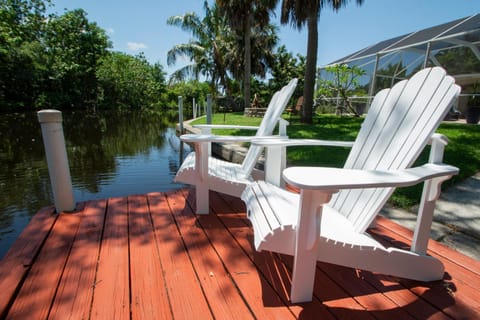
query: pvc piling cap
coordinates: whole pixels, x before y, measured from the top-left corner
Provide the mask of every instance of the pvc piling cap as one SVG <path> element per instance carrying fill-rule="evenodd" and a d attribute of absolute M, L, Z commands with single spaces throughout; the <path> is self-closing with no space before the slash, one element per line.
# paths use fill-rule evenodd
<path fill-rule="evenodd" d="M 45 110 L 41 110 L 37 112 L 38 119 L 40 123 L 58 122 L 62 122 L 62 115 L 61 111 L 56 110 L 52 109 L 47 109 Z"/>

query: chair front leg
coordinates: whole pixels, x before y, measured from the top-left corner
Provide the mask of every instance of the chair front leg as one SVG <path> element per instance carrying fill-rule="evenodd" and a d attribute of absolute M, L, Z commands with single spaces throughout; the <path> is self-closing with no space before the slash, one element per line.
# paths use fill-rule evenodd
<path fill-rule="evenodd" d="M 320 233 L 321 219 L 324 204 L 330 201 L 333 192 L 327 191 L 309 190 L 301 189 L 301 196 L 298 219 L 296 229 L 296 238 L 294 262 L 292 277 L 292 283 L 290 300 L 294 303 L 306 302 L 312 300 L 316 267 L 318 246 Z"/>
<path fill-rule="evenodd" d="M 450 179 L 452 176 L 445 176 L 425 181 L 424 184 L 421 201 L 418 211 L 417 220 L 412 241 L 411 251 L 420 254 L 426 254 L 429 238 L 430 240 L 430 233 L 436 201 L 439 197 L 441 192 L 441 184 L 446 180 Z M 444 136 L 440 134 L 434 134 L 431 138 L 431 148 L 429 158 L 429 163 L 442 163 L 444 154 L 445 147 L 448 143 L 448 139 Z"/>
<path fill-rule="evenodd" d="M 421 201 L 419 206 L 416 224 L 412 241 L 411 251 L 421 254 L 426 254 L 432 224 L 436 201 L 439 197 L 441 192 L 441 184 L 445 181 L 451 178 L 451 176 L 444 176 L 425 181 L 424 184 Z"/>

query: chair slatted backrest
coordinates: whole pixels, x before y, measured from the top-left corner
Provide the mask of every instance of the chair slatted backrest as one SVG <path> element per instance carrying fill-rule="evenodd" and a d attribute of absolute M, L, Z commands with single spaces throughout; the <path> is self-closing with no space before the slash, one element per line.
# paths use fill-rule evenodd
<path fill-rule="evenodd" d="M 274 94 L 268 106 L 258 130 L 257 131 L 256 136 L 268 136 L 272 135 L 276 125 L 288 103 L 297 85 L 297 79 L 295 77 L 285 86 Z M 251 145 L 242 164 L 243 171 L 248 175 L 251 173 L 263 150 L 263 147 Z"/>
<path fill-rule="evenodd" d="M 372 170 L 404 169 L 412 166 L 447 113 L 460 92 L 460 88 L 454 83 L 454 79 L 446 74 L 442 68 L 435 67 L 422 70 L 409 79 L 395 84 L 393 88 L 380 91 L 375 97 L 364 121 L 344 167 L 349 168 Z M 357 231 L 361 232 L 365 231 L 389 198 L 395 188 L 372 188 L 368 189 L 344 190 L 334 196 L 330 204 L 349 219 Z"/>

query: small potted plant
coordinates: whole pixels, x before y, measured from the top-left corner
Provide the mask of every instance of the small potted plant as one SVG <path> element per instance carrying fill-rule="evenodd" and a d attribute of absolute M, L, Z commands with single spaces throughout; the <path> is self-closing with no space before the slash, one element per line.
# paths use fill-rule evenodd
<path fill-rule="evenodd" d="M 480 118 L 480 82 L 479 84 L 478 82 L 474 84 L 468 89 L 466 91 L 469 95 L 467 102 L 466 117 L 466 122 L 470 124 L 476 124 L 479 122 Z"/>

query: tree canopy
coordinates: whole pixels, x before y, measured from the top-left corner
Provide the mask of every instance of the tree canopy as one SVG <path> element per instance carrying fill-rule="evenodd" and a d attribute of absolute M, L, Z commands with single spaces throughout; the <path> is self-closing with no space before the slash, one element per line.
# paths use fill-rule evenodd
<path fill-rule="evenodd" d="M 203 97 L 205 87 L 197 81 L 202 76 L 210 82 L 210 93 L 225 93 L 233 98 L 237 106 L 242 105 L 241 101 L 249 103 L 247 92 L 253 79 L 252 90 L 263 100 L 268 101 L 272 93 L 294 77 L 303 79 L 302 73 L 305 68 L 305 60 L 302 56 L 293 57 L 284 47 L 276 48 L 278 40 L 277 27 L 270 23 L 270 16 L 276 1 L 249 1 L 241 4 L 234 1 L 204 1 L 204 16 L 192 13 L 171 17 L 167 22 L 192 34 L 192 41 L 177 45 L 168 52 L 167 62 L 172 65 L 181 55 L 189 57 L 192 63 L 172 74 L 169 85 L 166 81 L 166 74 L 161 64 L 148 62 L 143 54 L 133 55 L 112 51 L 112 45 L 107 33 L 94 22 L 89 20 L 87 12 L 81 9 L 65 11 L 61 14 L 47 14 L 47 8 L 52 5 L 51 0 L 0 0 L 0 111 L 18 111 L 45 108 L 69 109 L 126 108 L 146 108 L 172 106 L 176 104 L 175 92 L 189 92 L 191 86 L 197 87 L 194 91 Z M 242 17 L 249 17 L 248 40 L 245 36 Z"/>
<path fill-rule="evenodd" d="M 250 77 L 257 77 L 265 78 L 275 60 L 273 51 L 278 41 L 277 28 L 269 23 L 269 8 L 265 7 L 266 2 L 252 1 L 244 5 L 237 2 L 217 1 L 210 6 L 206 0 L 204 6 L 205 15 L 202 19 L 197 13 L 186 13 L 182 15 L 170 17 L 166 23 L 179 27 L 192 34 L 193 38 L 188 43 L 175 45 L 168 53 L 168 64 L 176 63 L 178 57 L 183 55 L 191 59 L 191 63 L 177 70 L 172 76 L 172 80 L 176 81 L 191 78 L 198 79 L 199 74 L 205 76 L 212 86 L 213 92 L 220 85 L 227 95 L 233 95 L 237 85 L 243 86 L 245 104 L 250 100 L 246 93 L 250 91 Z M 252 22 L 248 24 L 248 28 L 242 23 L 242 19 L 247 14 Z M 237 12 L 240 16 L 233 20 L 231 14 Z M 243 31 L 248 30 L 248 41 Z M 247 8 L 254 8 L 252 12 Z M 236 11 L 242 9 L 243 13 Z"/>
<path fill-rule="evenodd" d="M 281 22 L 285 25 L 289 23 L 300 29 L 307 25 L 308 31 L 307 50 L 305 76 L 304 94 L 304 103 L 302 111 L 302 121 L 308 123 L 312 123 L 313 117 L 313 102 L 317 62 L 318 40 L 318 21 L 321 11 L 325 7 L 330 7 L 335 10 L 339 10 L 350 2 L 349 0 L 282 0 Z M 358 5 L 362 4 L 364 0 L 355 0 Z"/>
<path fill-rule="evenodd" d="M 94 22 L 89 21 L 87 14 L 84 10 L 80 9 L 65 12 L 61 15 L 46 13 L 46 8 L 51 4 L 49 0 L 0 0 L 0 111 L 25 110 L 44 108 L 75 109 L 94 109 L 99 106 L 105 108 L 121 108 L 126 106 L 138 108 L 162 105 L 162 99 L 166 99 L 164 94 L 165 78 L 162 65 L 150 65 L 143 56 L 131 56 L 111 52 L 111 43 L 105 31 Z"/>
<path fill-rule="evenodd" d="M 167 54 L 167 63 L 170 65 L 174 64 L 179 56 L 187 56 L 192 62 L 184 66 L 173 73 L 169 82 L 173 83 L 191 78 L 198 79 L 200 75 L 205 76 L 211 83 L 212 91 L 216 91 L 219 84 L 229 93 L 229 86 L 227 72 L 227 62 L 230 55 L 230 47 L 228 43 L 230 35 L 230 30 L 227 25 L 223 16 L 220 15 L 215 4 L 211 8 L 206 0 L 204 3 L 205 16 L 203 19 L 195 13 L 187 13 L 183 15 L 173 16 L 166 21 L 170 25 L 179 27 L 186 31 L 190 32 L 194 38 L 187 43 L 175 45 Z"/>

